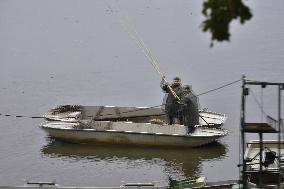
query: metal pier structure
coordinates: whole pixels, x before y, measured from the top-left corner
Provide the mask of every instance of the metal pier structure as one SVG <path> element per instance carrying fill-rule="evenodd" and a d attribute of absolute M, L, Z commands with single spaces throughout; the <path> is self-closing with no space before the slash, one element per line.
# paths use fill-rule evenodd
<path fill-rule="evenodd" d="M 246 80 L 245 76 L 242 77 L 242 93 L 240 129 L 241 137 L 241 147 L 242 165 L 241 177 L 240 179 L 244 189 L 248 188 L 252 173 L 255 174 L 257 182 L 255 183 L 258 188 L 265 188 L 265 180 L 264 178 L 271 175 L 271 178 L 274 178 L 274 182 L 275 186 L 279 189 L 281 186 L 282 179 L 281 176 L 281 142 L 282 121 L 281 116 L 281 93 L 284 88 L 284 83 L 280 83 L 266 82 Z M 248 88 L 254 86 L 261 86 L 261 93 L 268 85 L 277 89 L 278 103 L 277 111 L 278 113 L 278 118 L 274 120 L 271 116 L 266 116 L 266 122 L 261 121 L 260 123 L 254 122 L 246 122 L 246 106 L 247 96 L 250 95 L 250 88 Z M 263 141 L 263 133 L 275 133 L 278 139 L 277 144 L 277 151 L 276 159 L 278 164 L 277 168 L 272 170 L 264 169 L 265 165 L 263 154 L 264 150 Z M 259 168 L 255 171 L 249 170 L 247 169 L 251 161 L 245 157 L 246 149 L 247 148 L 246 143 L 247 133 L 254 133 L 258 134 L 259 138 L 258 146 L 259 150 L 258 154 L 259 156 L 259 160 L 258 164 Z"/>

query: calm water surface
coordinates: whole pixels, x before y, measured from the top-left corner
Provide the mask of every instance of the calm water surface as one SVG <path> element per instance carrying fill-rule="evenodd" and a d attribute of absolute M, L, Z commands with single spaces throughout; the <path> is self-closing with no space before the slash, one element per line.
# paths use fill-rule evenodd
<path fill-rule="evenodd" d="M 29 1 L 2 0 L 0 6 L 0 113 L 34 116 L 41 116 L 49 109 L 61 104 L 134 106 L 152 106 L 161 104 L 162 93 L 159 87 L 159 78 L 140 50 L 121 27 L 117 15 L 109 8 L 117 1 Z M 201 105 L 215 111 L 229 115 L 225 127 L 231 133 L 216 144 L 194 149 L 162 148 L 149 148 L 118 146 L 94 146 L 67 144 L 52 140 L 38 127 L 43 121 L 39 119 L 18 118 L 0 116 L 0 153 L 0 185 L 22 185 L 28 180 L 55 181 L 64 186 L 118 186 L 123 182 L 156 182 L 160 184 L 167 182 L 168 176 L 179 178 L 194 176 L 206 176 L 209 181 L 225 180 L 238 178 L 239 138 L 240 84 L 200 97 Z M 117 6 L 129 19 L 158 61 L 161 68 L 169 80 L 179 74 L 184 84 L 192 84 L 197 94 L 238 79 L 245 73 L 249 79 L 283 82 L 284 38 L 284 27 L 282 19 L 284 15 L 284 1 L 280 0 L 273 1 L 255 0 L 246 1 L 250 6 L 254 15 L 253 19 L 243 26 L 234 21 L 231 26 L 232 37 L 230 43 L 215 44 L 214 48 L 209 48 L 210 36 L 201 32 L 200 25 L 203 19 L 201 12 L 202 1 L 177 1 L 163 0 L 129 1 L 119 1 Z M 267 113 L 276 117 L 276 99 L 272 97 L 277 91 L 269 88 L 264 93 L 264 106 Z M 260 112 L 254 101 L 250 99 L 250 119 L 259 120 Z M 259 95 L 259 88 L 254 88 L 255 93 Z"/>

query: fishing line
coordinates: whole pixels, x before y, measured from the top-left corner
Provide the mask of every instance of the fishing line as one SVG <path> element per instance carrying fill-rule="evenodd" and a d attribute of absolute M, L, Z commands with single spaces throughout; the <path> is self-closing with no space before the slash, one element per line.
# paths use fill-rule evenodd
<path fill-rule="evenodd" d="M 263 115 L 264 114 L 266 117 L 267 115 L 265 111 L 264 111 L 262 103 L 258 101 L 258 100 L 255 94 L 254 95 L 254 91 L 251 89 L 250 89 L 252 96 L 258 106 L 258 107 L 261 111 Z"/>
<path fill-rule="evenodd" d="M 19 118 L 25 118 L 38 119 L 42 119 L 46 117 L 40 116 L 28 116 L 22 115 L 8 114 L 4 114 L 0 113 L 0 116 L 10 117 Z"/>
<path fill-rule="evenodd" d="M 145 55 L 149 62 L 153 67 L 159 75 L 164 82 L 165 82 L 167 87 L 170 91 L 173 96 L 179 101 L 180 101 L 180 99 L 172 88 L 168 83 L 166 80 L 164 75 L 160 69 L 155 58 L 153 56 L 149 49 L 146 46 L 143 40 L 139 37 L 138 33 L 130 23 L 129 19 L 125 16 L 123 16 L 117 4 L 116 8 L 117 7 L 116 11 L 114 11 L 113 10 L 112 6 L 108 5 L 108 6 L 112 11 L 112 12 L 116 12 L 120 21 L 119 23 L 120 23 L 122 27 L 135 42 L 142 51 L 144 55 Z M 120 16 L 119 14 L 120 12 Z"/>
<path fill-rule="evenodd" d="M 242 80 L 240 79 L 235 81 L 234 81 L 227 84 L 221 86 L 214 89 L 209 90 L 205 92 L 203 92 L 197 95 L 198 96 L 199 96 L 209 93 L 216 91 L 223 88 L 234 84 L 239 82 L 240 81 Z"/>

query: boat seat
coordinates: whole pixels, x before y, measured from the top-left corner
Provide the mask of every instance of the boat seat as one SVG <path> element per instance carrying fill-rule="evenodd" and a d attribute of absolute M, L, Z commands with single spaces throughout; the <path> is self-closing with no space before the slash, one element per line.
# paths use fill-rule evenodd
<path fill-rule="evenodd" d="M 166 124 L 165 121 L 164 121 L 160 119 L 151 119 L 150 118 L 149 123 L 153 124 L 157 124 L 162 125 Z"/>

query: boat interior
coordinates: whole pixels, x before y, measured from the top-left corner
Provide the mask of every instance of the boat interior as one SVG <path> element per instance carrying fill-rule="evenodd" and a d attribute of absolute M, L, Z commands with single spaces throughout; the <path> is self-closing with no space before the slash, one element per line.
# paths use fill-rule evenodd
<path fill-rule="evenodd" d="M 272 185 L 278 182 L 279 175 L 280 176 L 283 183 L 284 179 L 284 178 L 282 174 L 284 170 L 284 154 L 283 150 L 284 146 L 284 141 L 283 141 L 278 145 L 277 141 L 269 140 L 271 141 L 263 141 L 263 150 L 261 155 L 260 150 L 260 146 L 259 141 L 255 140 L 257 141 L 251 141 L 248 145 L 248 149 L 246 153 L 247 169 L 249 173 L 249 181 L 253 183 L 259 183 L 261 177 L 261 182 L 266 185 Z M 278 157 L 278 153 L 279 153 L 278 149 L 279 145 L 281 149 L 280 152 L 280 161 L 279 163 Z M 280 171 L 279 173 L 278 169 L 280 163 Z M 262 171 L 260 174 L 260 169 L 262 169 Z M 259 167 L 261 163 L 262 167 Z M 262 159 L 261 157 L 262 154 Z"/>
<path fill-rule="evenodd" d="M 122 121 L 126 122 L 143 123 L 164 124 L 168 124 L 168 122 L 164 111 L 162 108 L 144 107 L 126 107 L 104 106 L 90 106 L 64 105 L 50 110 L 45 117 L 47 120 L 68 121 L 86 120 L 105 121 L 111 121 L 115 122 Z M 225 121 L 227 117 L 223 114 L 219 114 L 215 112 L 204 111 L 200 111 L 200 120 L 199 118 L 200 125 L 206 125 L 211 126 L 213 125 L 217 127 L 221 126 Z M 177 118 L 175 121 L 176 124 L 180 124 Z"/>

